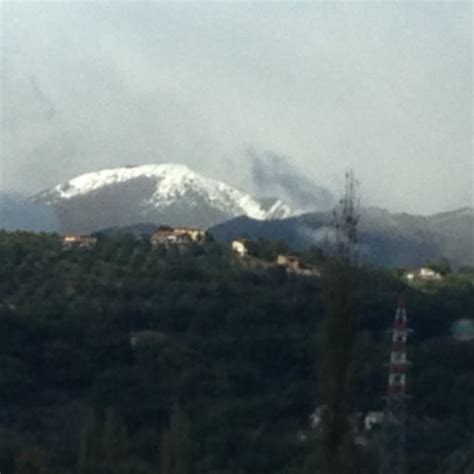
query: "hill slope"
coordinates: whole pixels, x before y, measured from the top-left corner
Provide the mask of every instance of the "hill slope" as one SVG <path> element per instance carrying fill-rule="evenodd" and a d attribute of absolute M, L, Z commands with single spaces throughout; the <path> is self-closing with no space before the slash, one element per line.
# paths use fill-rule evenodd
<path fill-rule="evenodd" d="M 63 250 L 58 235 L 0 232 L 0 463 L 3 474 L 18 474 L 18 460 L 39 459 L 42 474 L 89 472 L 157 474 L 163 464 L 162 447 L 177 400 L 191 427 L 191 467 L 194 474 L 302 474 L 318 444 L 310 425 L 310 415 L 319 404 L 320 380 L 316 375 L 324 309 L 319 279 L 248 268 L 220 244 L 212 243 L 181 253 L 172 248 L 153 249 L 147 240 L 137 241 L 121 236 L 99 238 L 96 248 Z M 353 368 L 354 414 L 383 408 L 389 345 L 385 330 L 391 325 L 399 291 L 405 289 L 409 320 L 415 335 L 410 341 L 410 440 L 407 461 L 417 474 L 465 474 L 459 467 L 471 462 L 472 422 L 474 411 L 474 341 L 457 341 L 451 337 L 451 325 L 474 314 L 473 286 L 454 273 L 439 291 L 425 293 L 406 286 L 390 272 L 362 267 L 358 272 L 359 327 Z M 102 447 L 117 439 L 122 440 L 116 467 L 104 469 L 110 458 Z M 120 427 L 107 435 L 105 413 L 115 414 L 114 425 Z M 372 461 L 376 445 L 369 444 L 367 454 Z M 369 461 L 360 472 L 374 474 Z M 87 452 L 87 445 L 100 448 Z M 370 433 L 361 435 L 370 443 Z"/>

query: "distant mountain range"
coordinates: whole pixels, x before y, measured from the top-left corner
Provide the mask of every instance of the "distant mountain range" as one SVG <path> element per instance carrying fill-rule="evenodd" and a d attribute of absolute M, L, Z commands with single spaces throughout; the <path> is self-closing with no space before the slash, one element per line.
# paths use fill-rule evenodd
<path fill-rule="evenodd" d="M 427 216 L 419 216 L 402 213 L 391 213 L 385 210 L 374 208 L 361 209 L 361 218 L 359 228 L 360 239 L 359 248 L 361 257 L 378 265 L 395 266 L 414 266 L 445 257 L 454 265 L 474 265 L 474 209 L 468 208 Z M 313 245 L 323 246 L 334 237 L 332 227 L 332 212 L 310 213 L 285 219 L 266 222 L 257 221 L 247 217 L 240 217 L 209 229 L 218 240 L 227 241 L 244 236 L 252 238 L 281 239 L 296 249 L 304 249 Z"/>
<path fill-rule="evenodd" d="M 209 229 L 217 240 L 227 241 L 241 237 L 279 239 L 286 241 L 292 248 L 303 249 L 312 245 L 323 246 L 333 238 L 332 211 L 313 212 L 302 214 L 295 211 L 282 200 L 280 194 L 275 198 L 259 199 L 224 183 L 201 176 L 184 165 L 163 164 L 110 169 L 84 174 L 40 193 L 29 200 L 15 195 L 0 194 L 0 228 L 15 229 L 88 233 L 105 229 L 111 233 L 120 232 L 151 233 L 156 225 L 193 226 Z M 474 210 L 469 208 L 427 216 L 420 216 L 403 213 L 391 213 L 383 209 L 367 208 L 361 210 L 359 253 L 368 260 L 376 264 L 392 266 L 414 266 L 445 256 L 455 265 L 474 264 Z M 302 195 L 295 194 L 296 181 L 301 179 L 295 173 L 292 181 L 279 180 L 275 189 L 268 184 L 273 181 L 268 172 L 268 160 L 277 160 L 284 169 L 285 162 L 273 157 L 262 159 L 255 157 L 258 178 L 268 183 L 263 188 L 276 192 L 282 187 L 291 191 L 291 202 L 298 205 L 304 202 L 303 196 L 311 194 L 310 182 L 303 182 Z M 331 195 L 326 195 L 322 188 L 314 191 L 313 202 L 326 206 L 332 201 Z"/>
<path fill-rule="evenodd" d="M 34 197 L 35 202 L 47 205 L 56 211 L 62 230 L 69 232 L 91 232 L 103 228 L 128 225 L 143 222 L 165 223 L 171 225 L 182 225 L 206 227 L 243 215 L 259 220 L 284 218 L 293 214 L 292 210 L 279 199 L 271 199 L 259 200 L 225 183 L 204 177 L 183 165 L 169 164 L 152 165 L 148 165 L 110 169 L 85 174 L 43 192 Z"/>
<path fill-rule="evenodd" d="M 360 237 L 359 252 L 363 260 L 382 266 L 393 266 L 414 267 L 446 257 L 456 267 L 464 265 L 474 265 L 474 210 L 470 208 L 427 216 L 416 216 L 403 213 L 396 214 L 377 208 L 362 209 L 359 230 Z M 334 237 L 332 222 L 332 213 L 311 213 L 286 219 L 266 221 L 260 221 L 244 217 L 236 218 L 208 229 L 217 240 L 229 243 L 234 239 L 245 237 L 256 239 L 283 240 L 291 247 L 297 250 L 304 250 L 313 245 L 324 248 Z M 105 229 L 100 231 L 108 235 L 128 233 L 138 236 L 151 236 L 157 225 L 148 223 Z"/>
<path fill-rule="evenodd" d="M 11 231 L 16 230 L 22 230 L 39 232 L 44 231 L 50 232 L 59 230 L 59 223 L 56 217 L 55 211 L 48 206 L 33 202 L 26 197 L 15 193 L 0 192 L 0 228 Z"/>

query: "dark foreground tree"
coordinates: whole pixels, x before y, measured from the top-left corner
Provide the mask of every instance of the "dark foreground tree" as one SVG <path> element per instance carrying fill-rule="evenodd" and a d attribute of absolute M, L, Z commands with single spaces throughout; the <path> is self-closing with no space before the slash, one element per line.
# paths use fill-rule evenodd
<path fill-rule="evenodd" d="M 47 472 L 46 462 L 44 453 L 40 449 L 32 447 L 34 448 L 26 448 L 22 450 L 17 460 L 17 465 L 16 472 L 19 474 L 46 474 Z"/>
<path fill-rule="evenodd" d="M 127 430 L 123 419 L 117 414 L 113 408 L 109 407 L 106 413 L 106 417 L 104 427 L 103 442 L 104 458 L 106 466 L 113 472 L 117 472 L 117 469 L 125 464 L 127 459 Z"/>
<path fill-rule="evenodd" d="M 470 474 L 474 472 L 474 435 L 472 439 L 468 440 L 463 447 L 462 447 L 449 456 L 443 463 L 439 470 L 438 469 L 439 474 Z"/>
<path fill-rule="evenodd" d="M 78 471 L 78 474 L 86 474 L 96 465 L 98 458 L 98 429 L 95 411 L 91 408 L 87 408 L 84 413 L 80 436 L 80 442 L 77 467 Z"/>
<path fill-rule="evenodd" d="M 162 464 L 161 474 L 188 474 L 190 469 L 191 447 L 190 421 L 179 404 L 175 404 L 172 411 L 169 428 L 164 434 L 162 442 L 161 457 L 161 466 Z"/>
<path fill-rule="evenodd" d="M 324 407 L 322 419 L 321 434 L 317 454 L 317 474 L 347 474 L 356 472 L 352 430 L 350 420 L 352 409 L 352 394 L 351 385 L 353 352 L 356 335 L 357 318 L 356 299 L 357 266 L 356 261 L 357 227 L 359 219 L 356 192 L 356 182 L 352 173 L 347 173 L 345 194 L 335 212 L 336 240 L 333 255 L 326 264 L 322 280 L 322 291 L 325 313 L 322 327 L 320 343 L 319 390 L 321 403 Z"/>

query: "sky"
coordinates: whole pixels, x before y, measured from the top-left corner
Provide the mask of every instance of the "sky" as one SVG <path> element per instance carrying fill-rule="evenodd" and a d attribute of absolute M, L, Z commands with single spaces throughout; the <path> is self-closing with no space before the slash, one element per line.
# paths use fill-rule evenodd
<path fill-rule="evenodd" d="M 196 171 L 248 190 L 252 189 L 250 154 L 269 152 L 286 157 L 293 167 L 318 184 L 338 193 L 346 169 L 353 168 L 359 180 L 362 203 L 400 211 L 426 214 L 473 205 L 472 110 L 472 2 L 383 1 L 323 2 L 230 2 L 209 3 L 187 2 L 2 2 L 1 7 L 1 93 L 0 190 L 34 193 L 88 171 L 134 164 L 178 162 L 186 164 Z"/>

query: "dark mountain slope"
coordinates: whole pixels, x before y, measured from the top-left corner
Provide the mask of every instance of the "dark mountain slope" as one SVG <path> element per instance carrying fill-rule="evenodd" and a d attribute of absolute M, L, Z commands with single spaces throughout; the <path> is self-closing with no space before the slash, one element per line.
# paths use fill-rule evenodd
<path fill-rule="evenodd" d="M 59 225 L 54 212 L 46 206 L 28 201 L 27 199 L 20 195 L 10 193 L 0 192 L 0 229 L 9 230 L 26 230 L 39 232 L 44 231 L 55 231 L 59 229 Z"/>
<path fill-rule="evenodd" d="M 370 208 L 362 210 L 359 229 L 360 235 L 360 251 L 363 257 L 378 265 L 397 266 L 410 266 L 420 265 L 429 260 L 434 260 L 443 256 L 447 258 L 455 265 L 474 264 L 473 238 L 474 216 L 472 208 L 429 216 L 416 216 L 403 213 L 391 213 L 382 209 Z M 209 229 L 217 239 L 227 241 L 244 236 L 252 238 L 282 239 L 295 249 L 303 249 L 314 245 L 323 246 L 334 237 L 331 226 L 332 220 L 332 213 L 311 213 L 282 220 L 259 222 L 245 217 L 241 217 Z"/>

